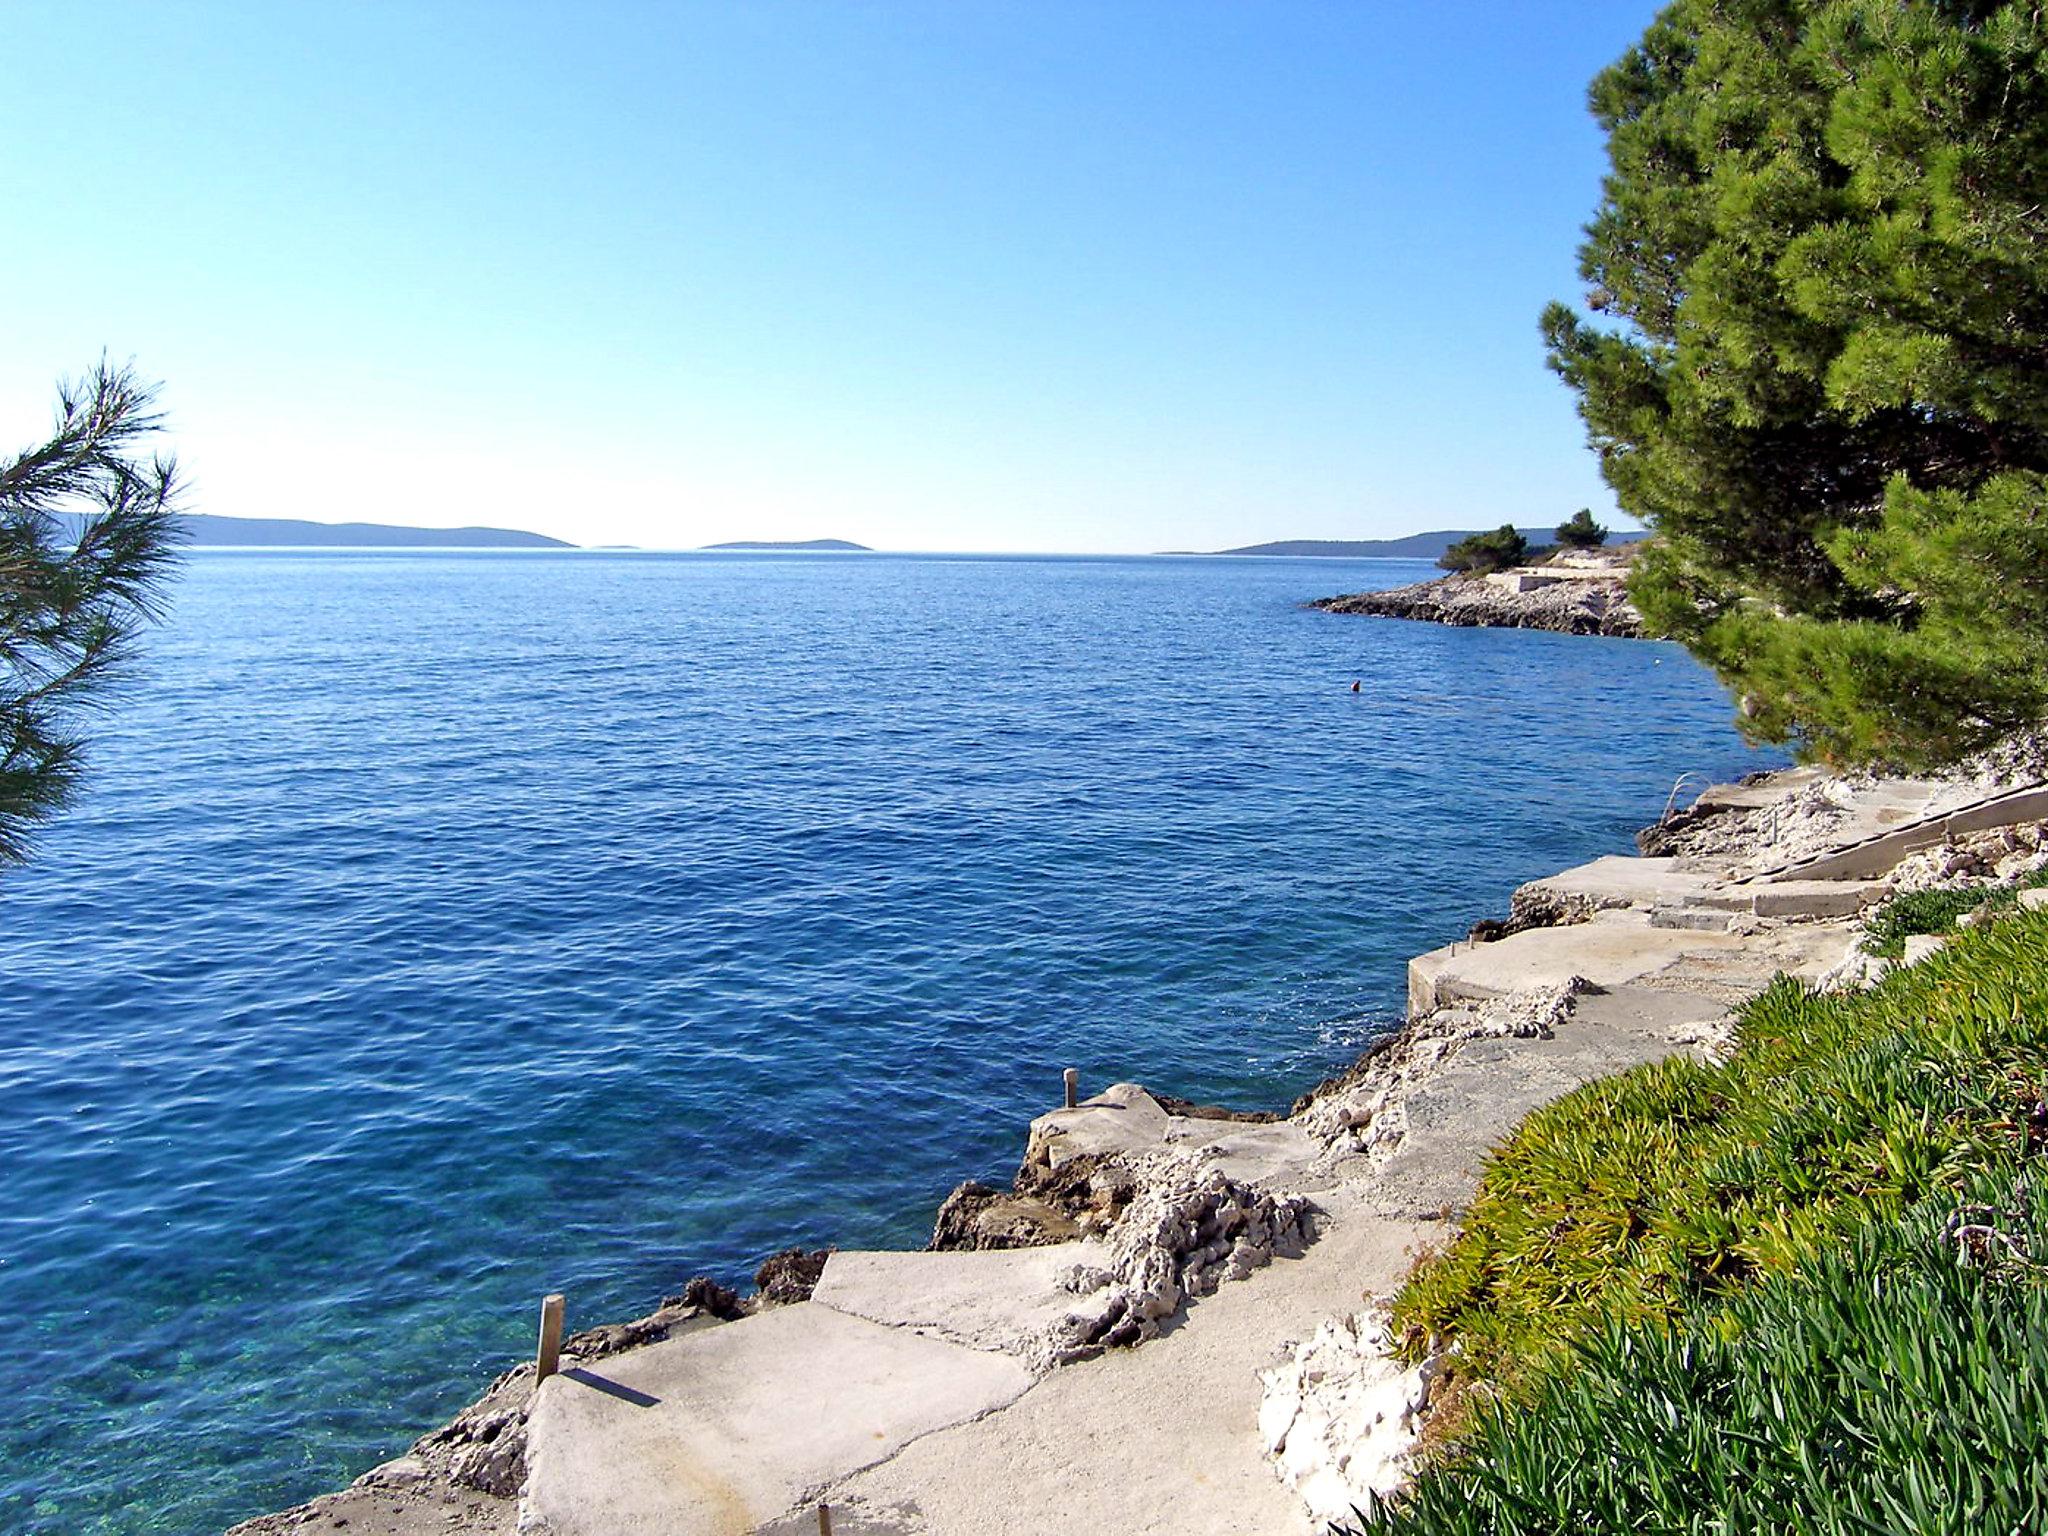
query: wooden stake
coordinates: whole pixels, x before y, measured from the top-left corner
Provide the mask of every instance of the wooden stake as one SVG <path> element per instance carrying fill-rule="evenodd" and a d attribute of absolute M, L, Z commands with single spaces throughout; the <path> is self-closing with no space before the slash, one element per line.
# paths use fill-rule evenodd
<path fill-rule="evenodd" d="M 536 1386 L 557 1372 L 562 1338 L 565 1297 L 558 1292 L 543 1297 L 536 1360 Z"/>
<path fill-rule="evenodd" d="M 1079 1100 L 1078 1087 L 1078 1070 L 1073 1068 L 1067 1068 L 1063 1074 L 1065 1108 L 1070 1109 L 1076 1108 Z"/>
<path fill-rule="evenodd" d="M 818 1509 L 818 1523 L 820 1536 L 832 1536 L 832 1523 L 829 1505 L 821 1503 Z"/>

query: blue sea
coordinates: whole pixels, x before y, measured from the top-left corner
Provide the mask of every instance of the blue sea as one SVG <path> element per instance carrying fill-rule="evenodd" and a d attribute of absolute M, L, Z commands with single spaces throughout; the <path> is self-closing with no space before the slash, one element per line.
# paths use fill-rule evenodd
<path fill-rule="evenodd" d="M 1672 646 L 1322 615 L 1305 600 L 1428 575 L 1413 563 L 1238 559 L 194 551 L 136 677 L 96 727 L 90 790 L 23 869 L 0 875 L 0 1245 L 0 1530 L 198 1534 L 339 1485 L 434 1427 L 528 1349 L 538 1297 L 566 1291 L 572 1328 L 642 1313 L 699 1271 L 736 1283 L 783 1245 L 921 1245 L 939 1200 L 963 1177 L 1005 1180 L 1065 1068 L 1240 1107 L 1280 1107 L 1400 1018 L 1404 959 L 1502 911 L 1516 882 L 1627 846 L 1684 771 L 1725 778 L 1764 764 L 1737 740 L 1722 691 Z"/>

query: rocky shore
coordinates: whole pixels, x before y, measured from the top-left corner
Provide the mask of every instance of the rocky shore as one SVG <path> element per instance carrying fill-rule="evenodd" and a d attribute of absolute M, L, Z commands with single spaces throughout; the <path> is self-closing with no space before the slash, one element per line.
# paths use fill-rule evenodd
<path fill-rule="evenodd" d="M 1677 1052 L 1713 1053 L 1725 1045 L 1727 1010 L 1784 972 L 1818 986 L 1864 986 L 1885 964 L 1862 951 L 1862 915 L 1897 891 L 2007 879 L 2048 866 L 2048 793 L 2007 762 L 1946 780 L 1846 779 L 1798 768 L 1716 788 L 1645 834 L 1646 856 L 1608 856 L 1516 890 L 1507 916 L 1409 964 L 1409 1022 L 1281 1114 L 1229 1115 L 1121 1083 L 1034 1120 L 1010 1188 L 965 1183 L 947 1200 L 925 1252 L 786 1252 L 764 1265 L 751 1298 L 698 1279 L 647 1317 L 569 1338 L 562 1373 L 535 1390 L 530 1365 L 508 1372 L 456 1420 L 344 1490 L 235 1528 L 234 1536 L 317 1530 L 591 1536 L 643 1532 L 786 1536 L 817 1529 L 821 1504 L 842 1536 L 1034 1532 L 1053 1522 L 1103 1532 L 1308 1532 L 1397 1486 L 1430 1409 L 1435 1370 L 1391 1361 L 1382 1304 L 1418 1252 L 1452 1235 L 1489 1149 L 1528 1111 L 1593 1078 Z"/>
<path fill-rule="evenodd" d="M 1464 627 L 1515 627 L 1627 638 L 1643 638 L 1642 618 L 1626 595 L 1625 579 L 1635 545 L 1617 547 L 1561 553 L 1542 563 L 1481 575 L 1455 574 L 1390 589 L 1322 598 L 1309 605 L 1328 612 L 1410 619 Z"/>

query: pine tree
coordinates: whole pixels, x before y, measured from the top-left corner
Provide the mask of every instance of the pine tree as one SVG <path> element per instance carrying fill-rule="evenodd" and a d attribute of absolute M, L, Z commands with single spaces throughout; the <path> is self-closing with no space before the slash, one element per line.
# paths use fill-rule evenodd
<path fill-rule="evenodd" d="M 1505 524 L 1494 531 L 1475 533 L 1451 545 L 1437 563 L 1440 567 L 1453 572 L 1482 574 L 1522 563 L 1529 553 L 1526 540 L 1512 524 Z"/>
<path fill-rule="evenodd" d="M 1588 304 L 1608 325 L 1553 304 L 1542 320 L 1552 364 L 1572 388 L 1618 502 L 1660 535 L 1636 564 L 1630 590 L 1652 628 L 1684 641 L 1742 697 L 1747 732 L 1834 762 L 1930 765 L 2048 716 L 2048 25 L 2035 5 L 1936 0 L 1677 0 L 1590 90 L 1612 166 L 1580 256 Z"/>
<path fill-rule="evenodd" d="M 87 380 L 60 388 L 57 426 L 49 441 L 0 464 L 0 868 L 23 861 L 32 829 L 66 804 L 79 782 L 83 756 L 82 713 L 103 701 L 104 687 L 127 665 L 139 625 L 160 614 L 164 586 L 174 558 L 177 474 L 168 457 L 139 458 L 143 445 L 161 428 L 151 390 L 128 371 L 101 365 Z"/>
<path fill-rule="evenodd" d="M 1569 519 L 1555 528 L 1554 533 L 1559 544 L 1569 548 L 1595 548 L 1604 545 L 1610 530 L 1596 521 L 1589 508 L 1581 508 Z"/>

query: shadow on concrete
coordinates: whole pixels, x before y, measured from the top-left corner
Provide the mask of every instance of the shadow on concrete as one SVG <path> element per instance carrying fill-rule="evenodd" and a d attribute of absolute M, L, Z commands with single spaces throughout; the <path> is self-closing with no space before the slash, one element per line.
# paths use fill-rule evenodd
<path fill-rule="evenodd" d="M 642 1408 L 657 1406 L 661 1399 L 585 1369 L 578 1367 L 562 1371 L 561 1375 L 605 1394 Z"/>

